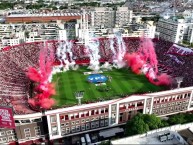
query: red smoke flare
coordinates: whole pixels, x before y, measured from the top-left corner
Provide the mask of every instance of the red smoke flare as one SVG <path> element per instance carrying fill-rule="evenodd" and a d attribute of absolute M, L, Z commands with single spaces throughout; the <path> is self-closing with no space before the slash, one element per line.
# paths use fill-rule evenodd
<path fill-rule="evenodd" d="M 157 68 L 158 63 L 156 54 L 154 49 L 153 42 L 149 39 L 141 38 L 141 43 L 138 51 L 134 53 L 130 54 L 129 53 L 125 54 L 124 61 L 125 59 L 128 65 L 134 73 L 138 74 L 145 73 L 145 75 L 149 80 L 152 83 L 156 85 L 170 85 L 171 83 L 171 77 L 166 74 L 163 74 L 157 75 L 158 71 L 158 66 Z"/>
<path fill-rule="evenodd" d="M 52 69 L 52 65 L 54 61 L 54 54 L 53 50 L 49 49 L 48 50 L 47 43 L 46 44 L 46 48 L 45 46 L 42 50 L 41 48 L 39 59 L 39 70 L 35 69 L 37 68 L 30 67 L 29 66 L 28 71 L 26 74 L 30 79 L 36 82 L 37 86 L 34 90 L 38 94 L 33 98 L 28 100 L 28 104 L 29 102 L 33 107 L 38 106 L 41 108 L 48 109 L 52 106 L 54 105 L 55 101 L 51 98 L 50 97 L 55 94 L 56 94 L 54 85 L 55 84 L 49 83 L 48 79 L 51 74 Z"/>

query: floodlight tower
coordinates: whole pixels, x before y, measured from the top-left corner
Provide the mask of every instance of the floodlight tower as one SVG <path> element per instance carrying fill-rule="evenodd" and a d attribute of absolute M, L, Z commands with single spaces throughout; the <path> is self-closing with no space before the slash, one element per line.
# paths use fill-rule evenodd
<path fill-rule="evenodd" d="M 78 105 L 81 105 L 81 99 L 83 98 L 84 92 L 85 91 L 77 91 L 76 93 L 75 91 L 75 96 L 78 101 Z"/>
<path fill-rule="evenodd" d="M 180 88 L 180 86 L 183 81 L 183 77 L 178 77 L 174 78 L 176 79 L 178 85 L 177 88 Z"/>

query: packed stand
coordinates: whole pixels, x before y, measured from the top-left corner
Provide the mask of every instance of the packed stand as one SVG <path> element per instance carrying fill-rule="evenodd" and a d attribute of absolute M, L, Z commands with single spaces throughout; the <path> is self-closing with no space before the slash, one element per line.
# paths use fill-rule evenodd
<path fill-rule="evenodd" d="M 29 92 L 30 80 L 26 76 L 26 71 L 29 66 L 38 67 L 39 53 L 40 49 L 45 46 L 43 42 L 36 42 L 32 43 L 28 43 L 6 48 L 0 53 L 1 62 L 0 63 L 0 94 L 1 104 L 6 106 L 10 106 L 12 105 L 16 114 L 23 114 L 32 113 L 31 109 L 27 102 Z M 168 49 L 173 45 L 173 43 L 162 40 L 153 39 L 153 40 L 158 60 L 158 67 L 160 72 L 169 74 L 173 77 L 184 77 L 183 81 L 182 86 L 183 87 L 191 86 L 193 82 L 193 78 L 191 77 L 193 72 L 193 66 L 192 68 L 193 62 L 191 56 L 176 56 L 179 60 L 183 60 L 184 64 L 180 64 L 176 61 L 171 56 L 167 54 Z M 73 54 L 73 58 L 78 64 L 85 63 L 89 63 L 89 58 L 86 52 L 87 47 L 82 44 L 79 44 L 73 41 L 71 50 Z M 100 38 L 99 52 L 101 57 L 100 61 L 107 61 L 111 62 L 112 60 L 113 53 L 111 49 L 111 39 L 105 38 Z M 140 38 L 132 38 L 126 37 L 123 38 L 125 45 L 127 49 L 126 51 L 130 53 L 132 52 L 136 52 L 139 47 L 140 42 Z M 59 41 L 48 41 L 46 44 L 47 47 L 50 47 L 56 50 L 59 44 Z M 118 48 L 118 45 L 115 39 L 113 45 L 116 52 Z"/>

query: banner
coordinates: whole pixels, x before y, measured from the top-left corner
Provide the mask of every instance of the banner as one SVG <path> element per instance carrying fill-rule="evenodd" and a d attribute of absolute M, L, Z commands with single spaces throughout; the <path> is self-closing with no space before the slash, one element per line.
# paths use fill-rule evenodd
<path fill-rule="evenodd" d="M 15 129 L 15 122 L 13 116 L 13 109 L 10 107 L 0 106 L 0 128 L 10 128 Z"/>
<path fill-rule="evenodd" d="M 192 56 L 193 54 L 193 50 L 192 49 L 177 45 L 178 44 L 173 44 L 169 49 L 167 52 L 169 54 L 173 54 L 183 56 Z"/>

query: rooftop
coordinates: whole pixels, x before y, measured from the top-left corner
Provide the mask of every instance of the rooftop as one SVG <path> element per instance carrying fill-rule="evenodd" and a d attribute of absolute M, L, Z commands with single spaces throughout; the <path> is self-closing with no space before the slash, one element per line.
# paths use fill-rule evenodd
<path fill-rule="evenodd" d="M 47 16 L 49 17 L 50 16 L 79 16 L 82 14 L 80 13 L 36 13 L 32 14 L 12 14 L 6 17 L 40 17 L 45 16 L 43 17 Z"/>
<path fill-rule="evenodd" d="M 188 142 L 190 144 L 192 144 L 193 142 L 193 128 L 189 128 L 189 129 L 180 130 L 178 133 L 182 136 L 184 140 Z"/>
<path fill-rule="evenodd" d="M 174 144 L 177 145 L 183 145 L 181 144 L 186 143 L 183 139 L 178 133 L 171 131 L 167 130 L 169 131 L 156 132 L 152 134 L 148 135 L 146 134 L 133 136 L 125 138 L 112 141 L 111 142 L 112 145 L 125 144 L 152 144 L 167 145 L 165 144 L 170 145 Z M 170 135 L 171 135 L 171 139 L 167 139 L 163 141 L 160 141 L 159 136 L 161 136 L 165 134 L 166 134 L 166 133 Z"/>

